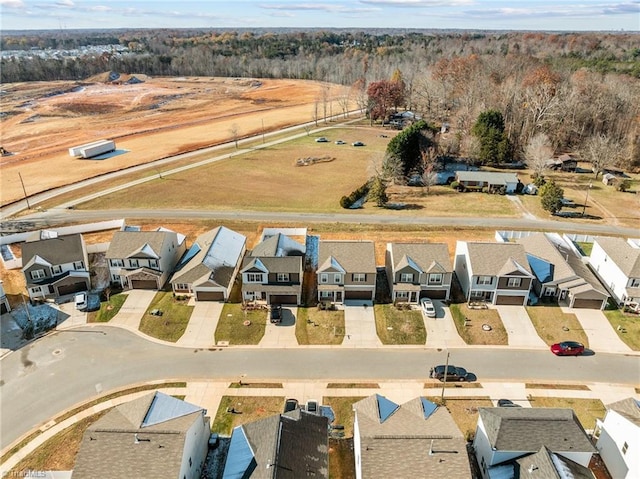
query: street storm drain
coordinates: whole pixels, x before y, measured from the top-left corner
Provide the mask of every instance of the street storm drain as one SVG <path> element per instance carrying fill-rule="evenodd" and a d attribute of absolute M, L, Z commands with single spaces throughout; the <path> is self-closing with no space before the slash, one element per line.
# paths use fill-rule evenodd
<path fill-rule="evenodd" d="M 61 354 L 62 352 L 62 350 L 60 349 L 55 349 L 52 353 L 52 355 L 56 356 Z"/>

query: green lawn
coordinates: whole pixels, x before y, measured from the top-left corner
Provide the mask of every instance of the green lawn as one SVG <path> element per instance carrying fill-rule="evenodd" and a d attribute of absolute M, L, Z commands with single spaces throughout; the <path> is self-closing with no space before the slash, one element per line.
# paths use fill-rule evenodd
<path fill-rule="evenodd" d="M 220 341 L 228 341 L 230 345 L 257 345 L 265 334 L 267 315 L 267 309 L 262 309 L 247 311 L 242 310 L 241 304 L 237 303 L 226 303 L 223 308 L 215 333 L 215 341 L 216 345 Z M 245 326 L 245 321 L 250 321 L 249 325 Z"/>
<path fill-rule="evenodd" d="M 468 440 L 472 438 L 475 433 L 479 414 L 478 407 L 493 407 L 493 404 L 489 397 L 484 396 L 475 398 L 467 397 L 445 397 L 445 405 L 459 429 Z M 439 397 L 427 397 L 427 399 L 437 404 L 441 404 L 441 398 Z"/>
<path fill-rule="evenodd" d="M 606 310 L 603 312 L 622 341 L 635 351 L 640 351 L 640 316 L 624 312 L 620 310 Z"/>
<path fill-rule="evenodd" d="M 377 334 L 383 344 L 390 345 L 424 345 L 426 342 L 426 331 L 422 314 L 420 310 L 398 310 L 393 304 L 375 304 L 375 317 Z"/>
<path fill-rule="evenodd" d="M 603 419 L 605 412 L 605 405 L 598 399 L 565 398 L 553 397 L 531 397 L 528 397 L 532 407 L 563 408 L 569 408 L 573 409 L 584 429 L 593 429 L 595 426 L 596 419 Z"/>
<path fill-rule="evenodd" d="M 574 314 L 564 313 L 560 307 L 556 305 L 552 306 L 544 306 L 538 305 L 536 306 L 526 307 L 529 317 L 539 336 L 550 346 L 555 343 L 568 340 L 579 341 L 589 348 L 588 338 L 581 325 Z"/>
<path fill-rule="evenodd" d="M 212 422 L 211 431 L 224 435 L 230 435 L 234 427 L 243 424 L 268 417 L 283 411 L 285 397 L 257 396 L 223 396 L 215 417 Z M 231 408 L 236 412 L 227 412 Z"/>
<path fill-rule="evenodd" d="M 160 291 L 156 295 L 150 304 L 141 321 L 139 330 L 144 333 L 155 338 L 171 342 L 176 342 L 184 333 L 187 327 L 193 308 L 192 306 L 187 306 L 187 300 L 176 300 L 172 292 Z M 162 316 L 151 315 L 150 311 L 158 309 L 163 312 Z"/>
<path fill-rule="evenodd" d="M 508 336 L 498 313 L 496 309 L 470 309 L 466 304 L 451 304 L 450 308 L 458 333 L 467 344 L 476 345 L 508 345 Z M 482 326 L 487 323 L 491 328 L 489 331 L 485 331 Z"/>
<path fill-rule="evenodd" d="M 108 322 L 117 314 L 127 298 L 127 294 L 121 293 L 110 295 L 109 301 L 101 302 L 100 309 L 96 311 L 89 312 L 87 322 Z"/>
<path fill-rule="evenodd" d="M 311 307 L 305 308 L 298 308 L 296 324 L 296 337 L 300 345 L 336 345 L 341 344 L 344 339 L 345 329 L 344 310 L 339 310 L 330 311 L 324 310 L 320 310 L 316 307 Z"/>
<path fill-rule="evenodd" d="M 326 396 L 322 398 L 322 404 L 325 405 L 331 406 L 335 415 L 334 425 L 340 425 L 344 426 L 344 433 L 346 438 L 353 437 L 353 425 L 354 417 L 353 404 L 365 398 L 363 397 L 346 397 Z"/>

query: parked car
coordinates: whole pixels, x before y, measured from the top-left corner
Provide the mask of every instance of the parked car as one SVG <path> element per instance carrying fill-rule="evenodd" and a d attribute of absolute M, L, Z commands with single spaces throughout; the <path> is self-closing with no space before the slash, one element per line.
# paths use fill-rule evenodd
<path fill-rule="evenodd" d="M 436 312 L 435 308 L 431 299 L 427 298 L 422 298 L 420 301 L 421 309 L 424 315 L 429 318 L 435 318 L 436 316 Z"/>
<path fill-rule="evenodd" d="M 274 305 L 271 307 L 270 314 L 270 322 L 276 324 L 280 323 L 282 320 L 282 306 L 280 305 Z"/>
<path fill-rule="evenodd" d="M 497 402 L 498 407 L 521 407 L 521 405 L 517 404 L 512 401 L 508 399 L 499 399 Z"/>
<path fill-rule="evenodd" d="M 352 146 L 357 147 L 365 146 L 365 144 L 364 143 L 360 141 L 355 141 L 357 142 L 352 143 Z"/>
<path fill-rule="evenodd" d="M 447 381 L 464 381 L 468 379 L 469 374 L 464 368 L 458 367 L 451 365 L 446 366 L 444 365 L 440 365 L 433 367 L 430 371 L 430 377 L 436 379 L 443 381 L 445 377 L 445 366 L 447 371 L 446 378 Z"/>
<path fill-rule="evenodd" d="M 286 400 L 283 412 L 286 413 L 294 410 L 298 408 L 298 404 L 299 404 L 297 399 L 296 399 L 291 398 Z"/>
<path fill-rule="evenodd" d="M 342 140 L 336 140 L 335 143 L 337 145 L 342 145 L 347 144 Z"/>
<path fill-rule="evenodd" d="M 328 139 L 325 137 L 320 137 L 315 139 L 316 142 L 323 143 L 328 142 Z"/>
<path fill-rule="evenodd" d="M 75 295 L 74 300 L 75 305 L 76 309 L 80 310 L 81 311 L 85 310 L 87 307 L 87 295 L 84 291 Z"/>
<path fill-rule="evenodd" d="M 308 400 L 306 404 L 305 410 L 310 413 L 313 414 L 319 415 L 320 414 L 320 410 L 319 405 L 317 400 Z"/>
<path fill-rule="evenodd" d="M 571 355 L 576 356 L 581 355 L 584 351 L 584 344 L 574 341 L 565 341 L 559 343 L 553 344 L 550 349 L 552 353 L 558 356 L 567 356 Z"/>

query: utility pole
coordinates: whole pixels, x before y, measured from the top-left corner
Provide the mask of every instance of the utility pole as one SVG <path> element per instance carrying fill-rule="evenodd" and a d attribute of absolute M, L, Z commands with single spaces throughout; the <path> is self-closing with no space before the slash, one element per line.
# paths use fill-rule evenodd
<path fill-rule="evenodd" d="M 265 142 L 265 136 L 264 123 L 264 119 L 261 119 L 262 125 L 262 139 L 263 145 Z"/>
<path fill-rule="evenodd" d="M 27 209 L 31 209 L 25 187 L 21 174 L 18 171 L 19 179 L 20 179 L 24 195 L 27 206 Z"/>
<path fill-rule="evenodd" d="M 585 204 L 583 206 L 582 217 L 584 217 L 587 204 L 589 195 L 589 192 L 592 187 L 592 182 L 589 182 L 586 192 Z"/>
<path fill-rule="evenodd" d="M 443 383 L 441 397 L 441 401 L 444 405 L 444 396 L 447 378 L 450 353 L 448 351 L 447 354 L 445 365 L 443 380 Z"/>

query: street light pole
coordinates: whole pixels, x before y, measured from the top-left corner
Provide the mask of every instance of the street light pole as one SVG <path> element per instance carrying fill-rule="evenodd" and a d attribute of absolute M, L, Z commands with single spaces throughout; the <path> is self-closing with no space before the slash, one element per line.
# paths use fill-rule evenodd
<path fill-rule="evenodd" d="M 448 367 L 450 354 L 448 351 L 447 354 L 445 365 L 443 380 L 443 383 L 441 395 L 441 403 L 444 403 L 444 396 L 448 371 Z"/>
<path fill-rule="evenodd" d="M 592 182 L 589 182 L 588 186 L 587 186 L 585 202 L 583 206 L 582 217 L 584 217 L 587 203 L 588 202 L 589 192 L 592 187 Z"/>

